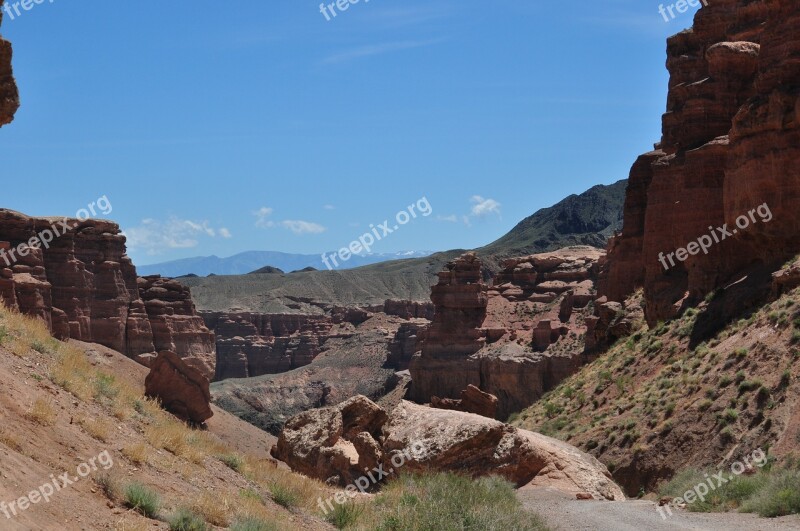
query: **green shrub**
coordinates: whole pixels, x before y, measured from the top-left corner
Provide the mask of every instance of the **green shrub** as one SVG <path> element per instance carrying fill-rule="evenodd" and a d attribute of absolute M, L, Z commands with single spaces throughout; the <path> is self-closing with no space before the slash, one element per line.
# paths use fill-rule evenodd
<path fill-rule="evenodd" d="M 179 508 L 168 520 L 169 527 L 170 531 L 206 531 L 210 529 L 210 527 L 201 516 L 198 515 L 186 508 Z"/>
<path fill-rule="evenodd" d="M 133 482 L 128 485 L 125 490 L 125 504 L 130 508 L 139 512 L 143 515 L 150 518 L 156 518 L 160 508 L 160 497 L 156 492 L 137 482 Z"/>
<path fill-rule="evenodd" d="M 355 524 L 364 512 L 364 506 L 356 503 L 349 502 L 344 504 L 334 504 L 334 509 L 325 515 L 326 520 L 332 525 L 338 529 L 344 529 Z"/>
<path fill-rule="evenodd" d="M 742 512 L 753 512 L 765 517 L 775 517 L 800 513 L 800 472 L 796 470 L 782 470 L 771 475 L 765 486 L 743 504 Z"/>
<path fill-rule="evenodd" d="M 492 477 L 475 480 L 450 473 L 403 476 L 389 483 L 373 503 L 366 506 L 365 512 L 359 519 L 356 529 L 387 531 L 401 531 L 424 530 L 449 531 L 477 530 L 484 531 L 538 531 L 546 529 L 540 518 L 525 511 L 516 497 L 514 486 L 503 479 Z"/>
<path fill-rule="evenodd" d="M 237 472 L 241 473 L 244 466 L 244 459 L 240 456 L 236 454 L 224 454 L 218 456 L 219 460 L 233 470 Z"/>
<path fill-rule="evenodd" d="M 283 507 L 289 509 L 297 506 L 299 499 L 299 494 L 290 488 L 289 488 L 277 483 L 273 483 L 270 488 L 271 495 L 274 502 Z"/>

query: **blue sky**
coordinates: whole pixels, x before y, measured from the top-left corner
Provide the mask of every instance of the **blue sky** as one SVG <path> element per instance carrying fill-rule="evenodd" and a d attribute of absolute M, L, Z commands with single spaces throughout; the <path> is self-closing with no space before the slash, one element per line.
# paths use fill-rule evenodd
<path fill-rule="evenodd" d="M 495 240 L 532 212 L 592 186 L 625 178 L 635 157 L 657 142 L 666 98 L 665 38 L 692 24 L 691 12 L 666 23 L 651 0 L 607 0 L 603 2 L 361 0 L 329 21 L 320 13 L 319 0 L 243 0 L 236 2 L 185 1 L 120 3 L 103 0 L 54 0 L 3 20 L 2 33 L 15 45 L 15 70 L 23 103 L 14 123 L 0 130 L 0 157 L 3 161 L 2 206 L 34 215 L 71 215 L 99 197 L 107 196 L 114 208 L 109 217 L 119 222 L 130 238 L 130 254 L 139 265 L 195 255 L 229 255 L 249 249 L 309 253 L 340 248 L 425 196 L 434 213 L 414 220 L 381 241 L 375 252 L 472 248 Z"/>

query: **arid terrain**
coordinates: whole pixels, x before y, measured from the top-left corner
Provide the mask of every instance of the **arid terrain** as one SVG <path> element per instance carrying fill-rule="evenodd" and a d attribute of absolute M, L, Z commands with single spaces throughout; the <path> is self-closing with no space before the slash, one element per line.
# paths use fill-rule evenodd
<path fill-rule="evenodd" d="M 628 180 L 597 186 L 533 213 L 491 244 L 336 271 L 284 271 L 267 262 L 242 275 L 141 276 L 128 253 L 138 236 L 109 220 L 87 217 L 39 217 L 0 208 L 0 530 L 94 530 L 450 530 L 800 529 L 800 124 L 800 5 L 794 0 L 712 0 L 698 10 L 693 27 L 668 38 L 666 66 L 670 76 L 661 140 L 634 162 Z M 0 38 L 0 126 L 13 127 L 21 96 L 12 71 L 12 45 Z M 284 219 L 287 231 L 320 235 L 325 226 Z M 183 228 L 228 238 L 231 231 L 190 223 Z M 267 207 L 256 213 L 264 229 L 276 226 Z M 475 195 L 473 213 L 500 205 Z"/>

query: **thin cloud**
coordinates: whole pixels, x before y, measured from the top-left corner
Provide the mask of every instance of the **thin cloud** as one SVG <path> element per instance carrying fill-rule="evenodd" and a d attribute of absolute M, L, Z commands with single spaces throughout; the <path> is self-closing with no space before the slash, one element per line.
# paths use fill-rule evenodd
<path fill-rule="evenodd" d="M 141 250 L 150 255 L 157 255 L 171 249 L 185 249 L 195 247 L 199 245 L 201 237 L 214 238 L 218 236 L 225 238 L 230 238 L 231 234 L 229 230 L 223 227 L 216 229 L 211 226 L 208 221 L 197 221 L 182 219 L 173 216 L 165 221 L 150 218 L 142 220 L 139 226 L 131 227 L 124 230 L 128 246 L 132 250 Z"/>
<path fill-rule="evenodd" d="M 330 56 L 323 60 L 323 64 L 336 64 L 362 58 L 372 57 L 388 53 L 430 46 L 441 42 L 445 39 L 433 39 L 435 40 L 413 41 L 405 41 L 368 45 L 352 49 L 336 54 Z"/>
<path fill-rule="evenodd" d="M 263 207 L 258 210 L 253 212 L 253 214 L 256 218 L 255 226 L 259 228 L 271 228 L 275 226 L 274 222 L 268 219 L 272 214 L 274 210 L 268 207 Z"/>
<path fill-rule="evenodd" d="M 307 234 L 319 234 L 327 230 L 324 226 L 311 222 L 299 220 L 285 220 L 280 223 L 280 225 L 298 235 Z"/>

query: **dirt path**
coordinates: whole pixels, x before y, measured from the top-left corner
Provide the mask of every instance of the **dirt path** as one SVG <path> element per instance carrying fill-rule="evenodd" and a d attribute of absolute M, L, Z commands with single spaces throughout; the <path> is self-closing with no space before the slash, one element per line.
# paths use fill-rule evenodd
<path fill-rule="evenodd" d="M 665 519 L 657 511 L 655 502 L 634 500 L 623 502 L 580 501 L 556 491 L 539 488 L 523 488 L 518 491 L 518 497 L 526 509 L 539 514 L 553 531 L 663 531 L 683 530 L 728 531 L 739 529 L 749 531 L 800 530 L 800 516 L 792 516 L 775 519 L 768 519 L 749 514 L 729 513 L 716 514 L 696 513 L 673 509 L 673 514 Z"/>

